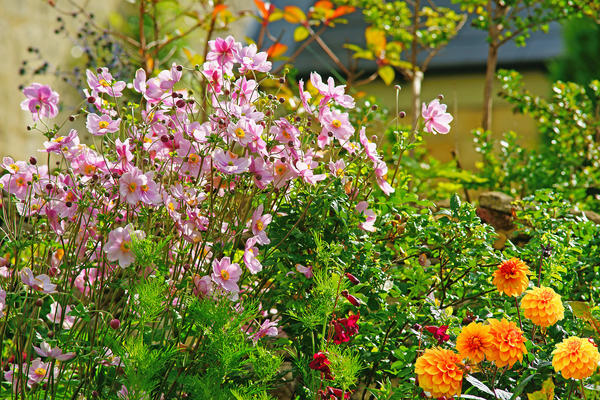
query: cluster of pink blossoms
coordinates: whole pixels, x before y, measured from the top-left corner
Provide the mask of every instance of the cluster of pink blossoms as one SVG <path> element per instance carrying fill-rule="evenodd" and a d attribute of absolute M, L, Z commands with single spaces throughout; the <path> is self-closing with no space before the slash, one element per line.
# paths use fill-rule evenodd
<path fill-rule="evenodd" d="M 62 238 L 76 219 L 85 228 L 75 237 L 81 258 L 104 259 L 125 268 L 135 261 L 132 249 L 132 235 L 142 240 L 144 232 L 135 228 L 135 219 L 145 208 L 165 210 L 181 237 L 191 244 L 202 242 L 204 254 L 213 255 L 206 233 L 210 226 L 224 238 L 246 237 L 242 261 L 251 274 L 260 273 L 259 247 L 271 243 L 266 231 L 272 217 L 260 203 L 249 220 L 216 221 L 207 209 L 210 187 L 218 187 L 218 196 L 223 197 L 249 180 L 258 189 L 274 188 L 288 190 L 300 184 L 315 185 L 325 180 L 340 178 L 345 184 L 347 163 L 343 158 L 331 159 L 329 151 L 335 139 L 345 154 L 372 162 L 377 182 L 386 194 L 394 191 L 386 180 L 387 167 L 378 154 L 374 143 L 368 140 L 363 126 L 355 142 L 355 130 L 345 109 L 354 107 L 354 100 L 344 92 L 344 86 L 335 86 L 331 77 L 325 84 L 317 73 L 311 74 L 310 81 L 318 93 L 318 104 L 311 104 L 311 95 L 300 80 L 301 115 L 320 124 L 313 143 L 307 140 L 310 136 L 294 118 L 276 118 L 256 106 L 267 97 L 259 88 L 259 83 L 250 77 L 259 72 L 268 72 L 271 67 L 265 53 L 257 52 L 254 46 L 244 46 L 229 37 L 211 41 L 207 59 L 201 70 L 208 83 L 209 97 L 213 111 L 204 122 L 197 121 L 198 105 L 186 90 L 175 90 L 184 70 L 176 65 L 148 79 L 142 69 L 137 72 L 131 87 L 143 97 L 140 123 L 125 125 L 110 101 L 122 96 L 127 84 L 115 79 L 106 68 L 87 72 L 89 102 L 95 110 L 88 113 L 86 126 L 91 134 L 102 137 L 112 135 L 103 154 L 81 142 L 77 131 L 72 130 L 65 136 L 57 135 L 44 143 L 45 151 L 65 162 L 67 170 L 51 175 L 46 167 L 5 158 L 2 166 L 9 172 L 0 178 L 2 187 L 17 198 L 19 210 L 23 215 L 45 215 L 56 236 Z M 212 273 L 196 279 L 198 293 L 209 294 L 213 284 L 228 292 L 238 292 L 241 269 L 226 256 L 212 261 Z M 41 110 L 53 110 L 47 116 L 54 116 L 54 97 L 45 96 L 46 88 L 36 84 L 24 91 L 28 96 L 36 91 Z M 103 237 L 96 229 L 99 215 L 117 215 L 102 248 L 91 245 Z M 362 229 L 373 231 L 376 217 L 363 199 L 355 209 L 366 216 Z M 82 271 L 81 277 L 97 277 L 101 272 Z M 95 206 L 83 208 L 84 199 Z M 47 284 L 29 283 L 45 288 Z M 103 275 L 113 269 L 103 268 Z"/>
<path fill-rule="evenodd" d="M 272 66 L 265 53 L 227 37 L 210 41 L 206 61 L 198 72 L 185 71 L 178 64 L 149 78 L 141 68 L 127 89 L 127 82 L 114 78 L 106 67 L 86 72 L 89 89 L 84 90 L 89 108 L 86 112 L 86 128 L 102 146 L 88 146 L 82 142 L 77 130 L 50 135 L 42 151 L 61 167 L 53 171 L 31 159 L 29 163 L 5 157 L 1 165 L 6 172 L 0 179 L 0 188 L 12 195 L 20 215 L 43 217 L 56 240 L 49 267 L 39 274 L 26 268 L 18 272 L 26 289 L 48 294 L 57 292 L 56 282 L 65 276 L 63 261 L 69 258 L 71 288 L 82 298 L 91 295 L 96 281 L 108 283 L 115 272 L 136 266 L 135 242 L 159 234 L 169 238 L 167 260 L 170 264 L 168 281 L 173 297 L 170 304 L 178 306 L 177 291 L 189 290 L 198 297 L 224 294 L 234 299 L 244 292 L 244 277 L 262 272 L 261 247 L 271 243 L 267 229 L 277 211 L 278 200 L 297 189 L 340 183 L 354 204 L 359 228 L 374 232 L 377 215 L 369 207 L 368 199 L 348 172 L 367 167 L 373 173 L 361 176 L 366 185 L 371 176 L 386 195 L 394 191 L 387 178 L 388 168 L 362 125 L 358 130 L 351 124 L 348 110 L 355 106 L 353 98 L 345 93 L 345 85 L 336 86 L 331 77 L 326 82 L 316 73 L 311 74 L 312 93 L 299 81 L 300 106 L 281 113 L 281 103 L 286 101 L 263 92 L 258 77 L 268 73 Z M 58 95 L 47 86 L 34 84 L 24 90 L 26 98 L 21 107 L 30 111 L 34 119 L 55 117 L 58 112 Z M 70 313 L 75 305 L 54 303 L 47 317 L 48 323 L 56 328 L 70 329 L 78 322 Z M 192 92 L 181 87 L 184 73 L 195 73 L 208 84 L 204 99 L 194 98 Z M 139 110 L 126 117 L 117 105 L 124 93 L 139 100 Z M 276 322 L 266 319 L 252 336 L 252 340 L 277 334 Z M 442 125 L 449 119 L 435 108 L 428 119 L 432 127 L 443 133 Z M 48 377 L 47 365 L 40 362 L 30 377 L 31 382 L 40 382 Z M 181 254 L 194 261 L 193 265 L 179 266 L 176 261 Z M 308 278 L 312 277 L 312 267 L 298 266 L 298 270 Z M 147 276 L 156 272 L 150 268 L 136 273 Z M 160 225 L 157 229 L 144 223 L 150 220 Z M 0 314 L 5 295 L 0 291 Z"/>

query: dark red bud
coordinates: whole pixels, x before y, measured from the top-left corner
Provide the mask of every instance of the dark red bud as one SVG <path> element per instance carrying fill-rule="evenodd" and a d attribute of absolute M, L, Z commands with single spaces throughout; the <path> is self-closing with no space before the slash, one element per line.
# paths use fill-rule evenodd
<path fill-rule="evenodd" d="M 117 319 L 112 319 L 110 322 L 110 327 L 114 330 L 115 330 L 119 329 L 121 324 L 119 320 Z"/>
<path fill-rule="evenodd" d="M 354 274 L 349 273 L 345 273 L 345 275 L 354 285 L 360 284 L 360 280 L 353 275 Z"/>

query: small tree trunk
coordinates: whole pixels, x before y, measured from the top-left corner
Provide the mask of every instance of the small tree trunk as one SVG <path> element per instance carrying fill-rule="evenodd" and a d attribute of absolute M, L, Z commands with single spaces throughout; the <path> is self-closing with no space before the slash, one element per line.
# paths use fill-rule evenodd
<path fill-rule="evenodd" d="M 414 70 L 412 78 L 412 126 L 413 134 L 415 130 L 416 130 L 420 113 L 421 97 L 420 99 L 421 91 L 421 87 L 424 76 L 423 72 L 419 70 Z"/>
<path fill-rule="evenodd" d="M 482 127 L 485 131 L 491 129 L 492 119 L 493 91 L 493 87 L 498 57 L 498 47 L 490 43 L 488 53 L 487 64 L 485 82 L 483 104 L 482 123 Z"/>

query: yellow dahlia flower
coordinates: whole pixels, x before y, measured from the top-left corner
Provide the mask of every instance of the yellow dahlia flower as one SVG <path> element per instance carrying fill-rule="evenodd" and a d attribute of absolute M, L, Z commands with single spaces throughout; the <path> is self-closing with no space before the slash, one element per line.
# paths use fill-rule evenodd
<path fill-rule="evenodd" d="M 503 367 L 508 365 L 510 369 L 517 361 L 521 362 L 524 354 L 528 354 L 524 343 L 527 339 L 523 335 L 523 333 L 514 322 L 510 322 L 503 318 L 502 320 L 490 319 L 487 321 L 490 323 L 489 327 L 492 338 L 490 349 L 486 354 L 487 359 L 494 362 L 499 367 Z"/>
<path fill-rule="evenodd" d="M 561 296 L 556 293 L 553 289 L 545 287 L 529 289 L 521 300 L 521 306 L 524 316 L 529 319 L 535 324 L 542 327 L 547 327 L 553 325 L 558 321 L 564 319 L 564 308 L 561 300 Z"/>
<path fill-rule="evenodd" d="M 558 344 L 553 352 L 552 364 L 556 372 L 560 372 L 564 378 L 584 379 L 592 375 L 596 369 L 600 360 L 600 354 L 597 349 L 588 339 L 576 337 L 570 337 Z"/>
<path fill-rule="evenodd" d="M 463 369 L 459 355 L 450 350 L 438 348 L 428 349 L 416 361 L 415 369 L 420 387 L 429 392 L 432 397 L 452 396 L 459 395 L 462 389 Z"/>
<path fill-rule="evenodd" d="M 462 329 L 456 340 L 456 348 L 463 359 L 468 359 L 475 363 L 483 361 L 485 354 L 491 348 L 492 337 L 489 332 L 490 331 L 489 326 L 473 322 L 462 328 Z"/>
<path fill-rule="evenodd" d="M 528 275 L 530 274 L 529 267 L 522 261 L 516 258 L 512 258 L 503 262 L 494 273 L 493 283 L 497 288 L 500 293 L 515 297 L 519 295 L 527 288 L 529 281 Z"/>

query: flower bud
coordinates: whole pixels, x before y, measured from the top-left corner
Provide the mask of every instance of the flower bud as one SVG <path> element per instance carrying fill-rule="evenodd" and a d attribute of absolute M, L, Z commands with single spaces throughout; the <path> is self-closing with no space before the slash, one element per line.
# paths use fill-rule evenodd
<path fill-rule="evenodd" d="M 87 102 L 91 104 L 95 102 L 96 99 L 94 98 L 96 97 L 90 96 L 87 98 Z"/>
<path fill-rule="evenodd" d="M 360 284 L 360 280 L 353 275 L 354 274 L 349 273 L 345 273 L 345 275 L 350 281 L 351 282 L 356 285 L 359 284 Z"/>
<path fill-rule="evenodd" d="M 37 163 L 37 159 L 35 157 L 31 156 L 29 160 L 30 164 L 32 165 L 36 165 Z"/>
<path fill-rule="evenodd" d="M 110 327 L 114 330 L 115 330 L 119 329 L 121 324 L 119 319 L 112 319 L 110 322 Z"/>

